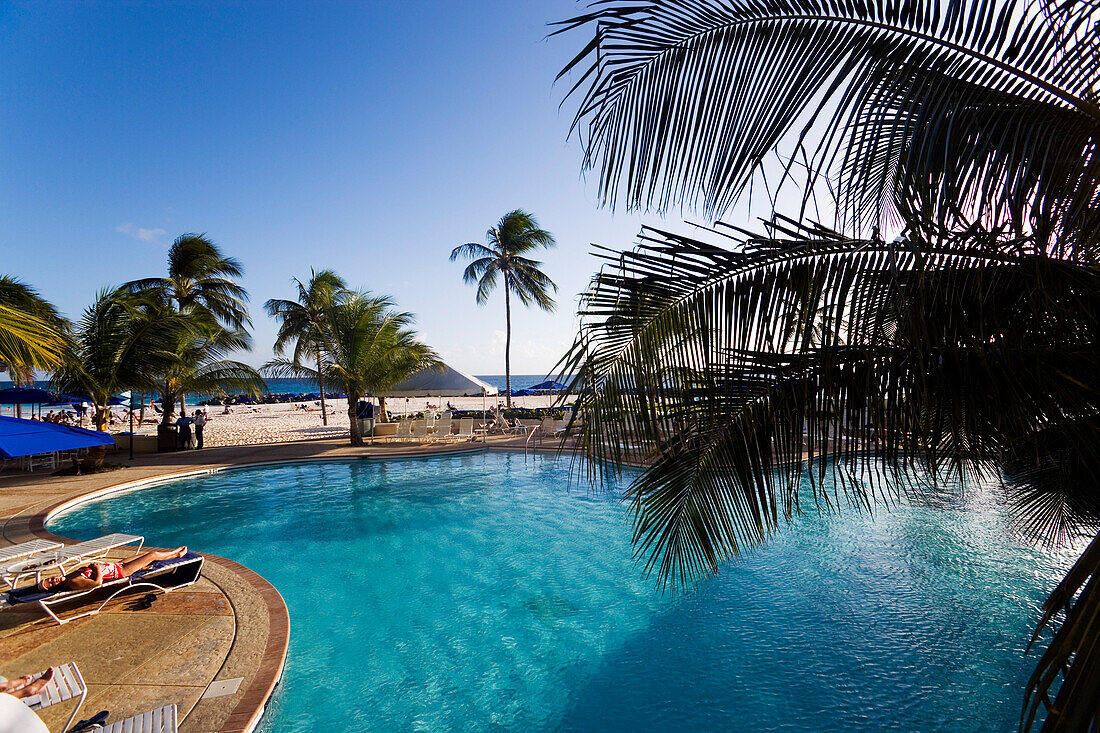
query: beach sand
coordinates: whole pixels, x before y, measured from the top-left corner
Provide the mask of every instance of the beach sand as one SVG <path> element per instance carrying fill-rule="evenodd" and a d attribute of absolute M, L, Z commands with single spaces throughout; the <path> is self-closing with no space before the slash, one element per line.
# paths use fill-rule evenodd
<path fill-rule="evenodd" d="M 204 430 L 204 445 L 208 447 L 273 443 L 323 438 L 348 437 L 349 431 L 346 399 L 325 400 L 329 413 L 327 426 L 323 425 L 319 406 L 313 402 L 258 405 L 235 405 L 230 407 L 230 415 L 223 414 L 224 407 L 219 406 L 207 407 L 210 419 Z M 438 408 L 449 402 L 460 410 L 482 410 L 482 397 L 432 398 L 421 397 L 408 399 L 408 413 L 414 414 L 423 410 L 427 401 Z M 513 397 L 513 407 L 547 408 L 551 398 L 543 396 Z M 135 420 L 135 433 L 155 436 L 159 416 L 146 409 L 144 424 L 138 427 Z M 406 406 L 406 398 L 389 398 L 386 403 L 390 413 L 400 415 Z M 111 433 L 129 431 L 129 422 L 120 420 L 108 427 Z M 491 409 L 502 398 L 488 397 L 485 403 Z M 298 409 L 297 404 L 305 404 L 310 411 Z M 197 405 L 188 405 L 186 410 L 190 413 Z"/>

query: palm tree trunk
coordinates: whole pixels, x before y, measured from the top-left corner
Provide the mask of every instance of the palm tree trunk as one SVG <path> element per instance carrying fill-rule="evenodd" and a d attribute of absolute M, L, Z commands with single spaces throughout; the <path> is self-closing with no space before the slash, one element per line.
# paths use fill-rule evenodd
<path fill-rule="evenodd" d="M 386 405 L 386 397 L 378 397 L 379 405 L 379 411 L 376 416 L 376 420 L 383 423 L 388 422 L 388 415 Z"/>
<path fill-rule="evenodd" d="M 327 415 L 324 389 L 321 374 L 321 357 L 320 352 L 318 349 L 317 358 L 317 367 L 318 383 L 320 396 L 320 400 L 322 412 L 322 417 L 323 425 L 327 427 Z"/>
<path fill-rule="evenodd" d="M 93 472 L 103 464 L 105 458 L 107 447 L 102 445 L 89 448 L 83 461 L 82 470 L 88 472 Z M 106 407 L 100 408 L 93 400 L 92 407 L 92 425 L 95 430 L 102 431 L 106 431 L 108 415 Z"/>
<path fill-rule="evenodd" d="M 358 394 L 347 391 L 348 405 L 348 414 L 350 426 L 350 442 L 352 446 L 362 446 L 364 443 L 360 430 L 356 413 L 356 408 L 359 398 Z"/>
<path fill-rule="evenodd" d="M 510 381 L 510 351 L 511 331 L 510 314 L 511 316 L 510 301 L 510 282 L 509 273 L 506 271 L 504 275 L 504 288 L 506 303 L 506 352 L 505 356 L 506 378 L 506 403 L 509 411 L 512 407 Z"/>
<path fill-rule="evenodd" d="M 167 390 L 162 390 L 160 394 L 162 406 L 162 412 L 161 425 L 169 425 L 171 422 L 171 418 L 175 410 L 175 394 Z"/>
<path fill-rule="evenodd" d="M 181 392 L 179 397 L 180 411 L 181 416 L 187 415 L 186 414 L 185 393 Z"/>

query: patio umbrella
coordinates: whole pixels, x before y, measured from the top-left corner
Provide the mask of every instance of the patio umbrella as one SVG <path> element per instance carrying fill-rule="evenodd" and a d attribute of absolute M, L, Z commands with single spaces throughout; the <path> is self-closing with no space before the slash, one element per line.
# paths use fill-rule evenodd
<path fill-rule="evenodd" d="M 0 416 L 0 457 L 17 457 L 114 444 L 114 438 L 109 434 L 85 429 L 39 421 Z"/>

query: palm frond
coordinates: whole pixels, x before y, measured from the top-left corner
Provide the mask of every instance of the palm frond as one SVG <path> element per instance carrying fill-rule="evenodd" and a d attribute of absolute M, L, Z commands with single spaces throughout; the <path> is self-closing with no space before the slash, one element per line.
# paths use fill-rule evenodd
<path fill-rule="evenodd" d="M 724 213 L 765 169 L 767 157 L 776 151 L 783 162 L 778 188 L 791 179 L 795 162 L 806 158 L 802 196 L 811 196 L 821 176 L 842 171 L 829 181 L 840 197 L 842 222 L 859 227 L 882 223 L 919 183 L 940 214 L 995 215 L 982 207 L 1020 208 L 1036 190 L 1065 208 L 1047 215 L 1073 228 L 1075 214 L 1097 200 L 1097 151 L 1100 114 L 1096 92 L 1100 64 L 1095 31 L 1084 30 L 1097 20 L 1096 10 L 1073 3 L 1046 4 L 1017 0 L 942 3 L 917 1 L 849 3 L 838 0 L 613 0 L 593 3 L 590 12 L 563 22 L 557 33 L 588 27 L 593 38 L 558 77 L 577 72 L 580 78 L 569 94 L 578 98 L 573 130 L 584 133 L 584 168 L 596 170 L 602 202 L 665 211 L 675 204 L 704 210 L 709 217 Z M 1027 133 L 1038 119 L 1070 132 L 1064 141 Z M 1050 33 L 1051 17 L 1057 17 L 1064 33 Z"/>

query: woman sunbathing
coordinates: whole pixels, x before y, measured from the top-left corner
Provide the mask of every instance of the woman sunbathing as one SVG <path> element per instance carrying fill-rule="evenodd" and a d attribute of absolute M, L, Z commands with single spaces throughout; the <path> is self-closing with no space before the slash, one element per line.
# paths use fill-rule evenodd
<path fill-rule="evenodd" d="M 183 546 L 173 550 L 157 551 L 149 551 L 118 562 L 108 561 L 97 561 L 73 571 L 63 577 L 53 577 L 42 580 L 38 585 L 39 589 L 45 591 L 60 591 L 89 590 L 99 587 L 105 582 L 125 578 L 157 561 L 180 558 L 187 553 L 187 547 Z"/>

